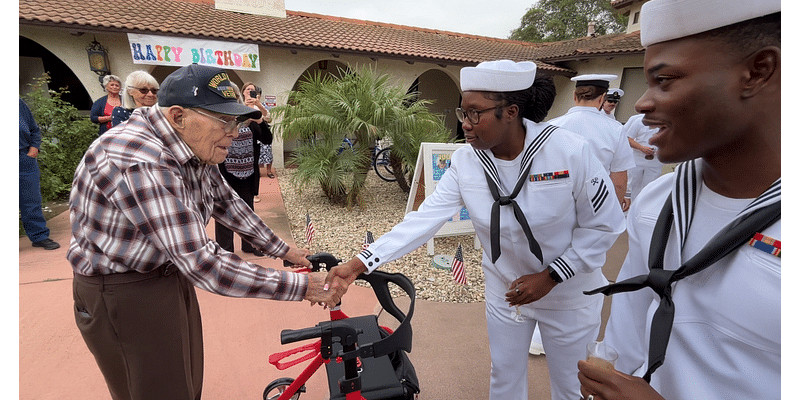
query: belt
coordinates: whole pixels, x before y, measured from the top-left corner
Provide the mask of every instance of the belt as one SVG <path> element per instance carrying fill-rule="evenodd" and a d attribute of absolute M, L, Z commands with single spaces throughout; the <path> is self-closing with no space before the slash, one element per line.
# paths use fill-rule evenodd
<path fill-rule="evenodd" d="M 146 280 L 162 276 L 166 277 L 177 271 L 177 267 L 172 263 L 168 262 L 146 273 L 142 273 L 134 270 L 122 273 L 115 273 L 103 275 L 87 276 L 78 274 L 74 274 L 74 279 L 87 283 L 102 285 L 108 285 L 132 283 Z"/>

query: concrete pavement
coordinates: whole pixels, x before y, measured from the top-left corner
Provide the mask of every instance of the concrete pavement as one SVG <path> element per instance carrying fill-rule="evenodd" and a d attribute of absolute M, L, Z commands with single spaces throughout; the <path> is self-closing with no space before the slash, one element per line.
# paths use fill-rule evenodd
<path fill-rule="evenodd" d="M 72 308 L 72 271 L 65 257 L 70 235 L 68 211 L 48 221 L 52 239 L 60 243 L 62 248 L 50 251 L 32 247 L 26 237 L 19 238 L 19 399 L 24 400 L 60 400 L 111 399 L 101 374 L 75 325 Z M 328 313 L 320 307 L 312 307 L 305 303 L 228 298 L 197 290 L 203 318 L 205 351 L 204 399 L 261 399 L 264 387 L 275 378 L 298 376 L 306 363 L 280 372 L 267 361 L 270 354 L 287 350 L 297 345 L 280 345 L 280 330 L 309 327 L 328 319 Z M 421 385 L 420 399 L 452 400 L 488 398 L 489 367 L 488 341 L 483 303 L 459 304 L 418 300 L 413 321 L 414 347 L 410 357 L 417 371 Z M 293 243 L 290 228 L 277 180 L 264 177 L 261 183 L 261 202 L 255 204 L 255 211 L 279 236 Z M 353 286 L 345 297 L 342 309 L 352 317 L 374 313 L 377 301 L 370 289 Z M 544 356 L 529 356 L 530 399 L 549 399 L 549 379 Z M 328 398 L 326 373 L 321 369 L 309 381 L 307 391 L 301 398 L 311 400 Z M 615 278 L 627 248 L 624 233 L 611 251 L 604 271 L 610 279 Z M 241 252 L 236 239 L 237 255 L 266 267 L 283 269 L 280 261 Z M 404 310 L 408 299 L 399 299 L 398 303 Z M 213 239 L 213 222 L 207 230 Z"/>

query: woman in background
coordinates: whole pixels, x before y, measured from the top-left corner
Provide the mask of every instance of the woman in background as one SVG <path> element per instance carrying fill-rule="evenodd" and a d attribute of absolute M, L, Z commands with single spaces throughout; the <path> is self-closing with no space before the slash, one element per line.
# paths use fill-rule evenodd
<path fill-rule="evenodd" d="M 265 140 L 264 135 L 269 132 L 269 126 L 260 118 L 256 120 L 250 119 L 239 125 L 238 129 L 239 135 L 232 142 L 228 149 L 228 155 L 224 162 L 217 165 L 223 177 L 231 187 L 247 204 L 250 208 L 254 209 L 254 198 L 257 194 L 257 182 L 260 178 L 257 163 L 260 147 L 257 140 Z M 215 221 L 215 241 L 225 250 L 234 252 L 234 243 L 233 232 L 227 227 Z M 242 240 L 242 251 L 260 257 L 265 255 L 256 249 L 246 240 Z M 234 90 L 239 98 L 240 103 L 247 104 L 246 98 L 249 94 L 246 90 L 240 93 L 238 87 L 234 86 Z M 244 89 L 253 86 L 253 84 L 248 82 L 243 85 Z"/>
<path fill-rule="evenodd" d="M 256 134 L 257 140 L 261 144 L 256 147 L 254 158 L 257 177 L 254 181 L 254 202 L 260 202 L 258 195 L 260 188 L 260 165 L 266 164 L 271 168 L 272 158 L 271 147 L 273 136 L 268 124 L 271 120 L 270 114 L 261 101 L 262 90 L 252 82 L 246 82 L 243 86 L 241 97 L 245 105 L 260 110 L 262 114 L 262 118 L 259 122 L 263 122 L 263 125 L 259 124 L 257 128 L 261 130 L 261 134 Z M 275 178 L 270 169 L 268 167 L 267 172 L 267 177 Z"/>
<path fill-rule="evenodd" d="M 99 124 L 99 131 L 98 135 L 102 135 L 106 131 L 112 127 L 112 113 L 114 108 L 122 106 L 120 94 L 122 83 L 119 77 L 115 75 L 106 75 L 103 79 L 102 85 L 107 94 L 94 102 L 90 112 L 90 120 L 95 123 Z"/>
<path fill-rule="evenodd" d="M 112 127 L 127 120 L 135 108 L 154 106 L 157 102 L 157 93 L 159 89 L 159 85 L 155 78 L 145 71 L 138 70 L 129 74 L 126 79 L 122 107 L 115 108 L 112 114 Z"/>

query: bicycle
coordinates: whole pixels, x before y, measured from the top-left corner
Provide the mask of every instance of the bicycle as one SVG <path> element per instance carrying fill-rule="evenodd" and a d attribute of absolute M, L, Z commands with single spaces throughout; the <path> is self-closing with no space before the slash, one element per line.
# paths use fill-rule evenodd
<path fill-rule="evenodd" d="M 275 379 L 263 391 L 263 400 L 296 400 L 306 391 L 305 383 L 324 363 L 327 370 L 331 400 L 406 400 L 415 398 L 419 391 L 419 386 L 415 371 L 405 352 L 411 352 L 412 334 L 410 322 L 413 315 L 415 299 L 415 289 L 410 280 L 402 274 L 374 271 L 367 275 L 362 274 L 357 278 L 369 282 L 383 308 L 401 323 L 395 331 L 378 325 L 376 314 L 350 318 L 342 312 L 339 305 L 330 309 L 330 321 L 321 322 L 314 327 L 295 330 L 282 330 L 280 343 L 285 344 L 315 338 L 320 340 L 286 351 L 273 354 L 269 357 L 269 362 L 281 371 L 305 361 L 312 360 L 296 379 L 287 377 Z M 396 284 L 410 296 L 410 303 L 407 315 L 402 312 L 393 301 L 388 286 L 389 281 Z M 324 265 L 328 270 L 342 261 L 328 253 L 318 253 L 308 257 L 312 264 L 310 271 L 317 272 Z M 286 358 L 304 352 L 305 354 L 295 359 L 284 362 Z"/>
<path fill-rule="evenodd" d="M 373 168 L 377 175 L 383 180 L 389 182 L 394 182 L 396 179 L 390 162 L 391 150 L 391 139 L 383 139 L 377 141 L 373 151 Z"/>
<path fill-rule="evenodd" d="M 354 146 L 351 140 L 346 137 L 344 137 L 342 143 L 339 149 L 338 148 L 337 154 L 341 154 L 343 152 L 348 149 L 352 152 L 354 152 Z"/>

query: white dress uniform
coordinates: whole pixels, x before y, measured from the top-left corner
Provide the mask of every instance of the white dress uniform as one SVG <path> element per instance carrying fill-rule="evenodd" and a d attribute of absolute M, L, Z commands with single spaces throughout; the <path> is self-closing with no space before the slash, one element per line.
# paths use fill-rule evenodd
<path fill-rule="evenodd" d="M 580 397 L 576 361 L 585 358 L 585 344 L 596 339 L 599 332 L 602 297 L 582 295 L 582 291 L 607 283 L 601 271 L 608 250 L 624 228 L 624 217 L 614 197 L 610 179 L 584 139 L 572 132 L 523 119 L 526 130 L 525 147 L 540 141 L 546 131 L 553 132 L 534 155 L 529 175 L 516 199 L 541 248 L 544 263 L 533 254 L 511 207 L 500 207 L 500 256 L 494 264 L 489 254 L 491 209 L 494 202 L 488 186 L 481 158 L 488 158 L 496 168 L 501 192 L 511 193 L 528 152 L 524 151 L 513 161 L 496 159 L 490 151 L 477 151 L 470 146 L 458 149 L 452 156 L 451 166 L 417 211 L 407 214 L 404 220 L 358 255 L 369 271 L 402 256 L 426 243 L 462 206 L 466 207 L 484 249 L 482 264 L 485 277 L 486 311 L 492 362 L 490 398 L 496 400 L 527 400 L 527 351 L 536 321 L 540 325 L 547 354 L 553 399 L 574 400 Z M 543 271 L 551 264 L 564 281 L 538 301 L 512 309 L 504 298 L 512 282 L 521 276 Z"/>
<path fill-rule="evenodd" d="M 659 177 L 662 173 L 663 165 L 656 156 L 649 160 L 645 158 L 645 153 L 637 149 L 632 148 L 632 151 L 636 167 L 628 171 L 628 187 L 631 193 L 631 201 L 634 200 L 645 186 Z M 622 128 L 623 135 L 646 147 L 656 147 L 647 143 L 653 135 L 658 132 L 658 128 L 651 128 L 646 126 L 641 122 L 645 114 L 637 114 L 629 118 Z"/>
<path fill-rule="evenodd" d="M 674 321 L 663 365 L 652 375 L 651 385 L 666 399 L 675 400 L 718 399 L 779 399 L 781 384 L 781 264 L 779 249 L 768 252 L 768 243 L 781 238 L 781 224 L 779 220 L 762 232 L 764 239 L 741 246 L 703 271 L 680 280 L 673 285 Z M 661 177 L 643 190 L 628 215 L 629 252 L 619 274 L 618 282 L 631 277 L 648 273 L 648 257 L 655 223 L 669 194 L 680 188 L 679 193 L 700 192 L 694 204 L 688 204 L 683 195 L 673 195 L 673 207 L 676 221 L 672 227 L 664 259 L 664 270 L 674 270 L 699 251 L 714 234 L 731 221 L 748 205 L 754 208 L 762 207 L 780 200 L 780 178 L 768 192 L 772 198 L 763 195 L 757 200 L 727 198 L 713 192 L 702 184 L 700 162 L 696 161 L 698 168 L 695 174 L 681 170 Z M 646 288 L 639 291 L 613 294 L 612 309 L 604 340 L 613 346 L 620 354 L 615 367 L 624 373 L 642 376 L 648 365 L 648 350 L 652 317 L 659 303 L 659 298 L 652 289 Z M 685 232 L 678 226 L 689 226 Z"/>
<path fill-rule="evenodd" d="M 606 116 L 604 112 L 593 107 L 576 106 L 569 109 L 565 115 L 553 119 L 547 122 L 566 129 L 582 136 L 590 143 L 595 154 L 608 173 L 625 171 L 635 167 L 633 156 L 627 137 L 622 134 L 622 124 L 615 120 Z"/>

